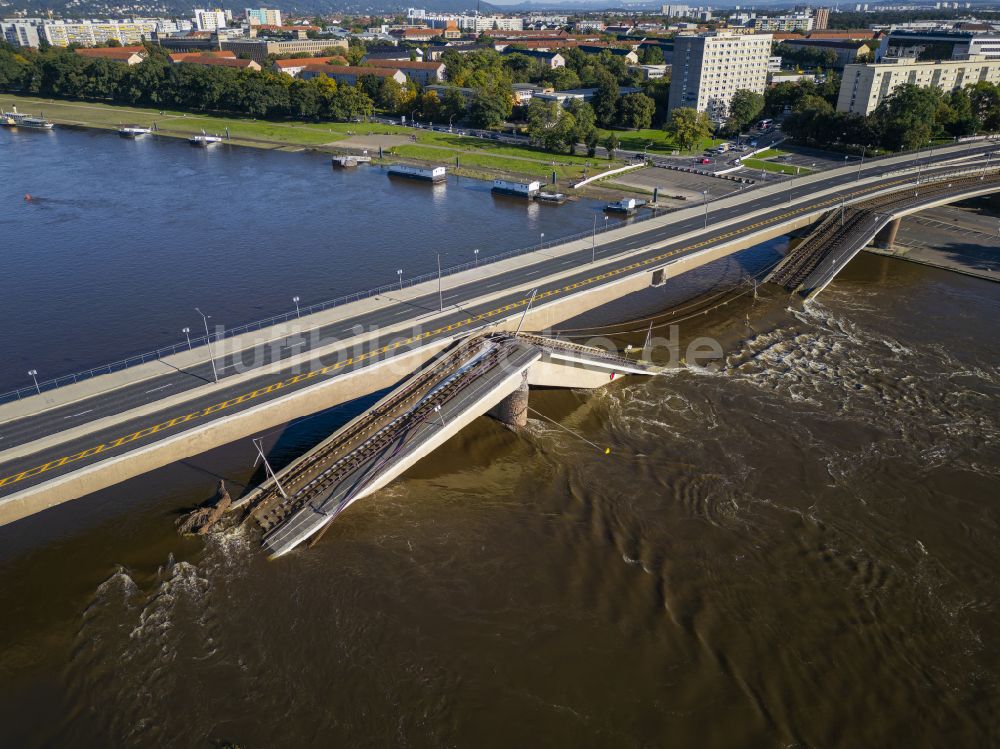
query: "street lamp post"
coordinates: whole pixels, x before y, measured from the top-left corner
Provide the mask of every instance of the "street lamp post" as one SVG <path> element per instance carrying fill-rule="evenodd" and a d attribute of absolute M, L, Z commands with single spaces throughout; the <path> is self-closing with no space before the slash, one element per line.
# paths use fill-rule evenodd
<path fill-rule="evenodd" d="M 185 327 L 181 329 L 185 335 L 187 344 L 190 351 L 192 347 L 190 336 L 190 327 Z"/>
<path fill-rule="evenodd" d="M 596 261 L 596 218 L 597 214 L 595 212 L 594 216 L 592 242 L 592 263 Z"/>
<path fill-rule="evenodd" d="M 453 128 L 452 123 L 455 115 L 454 113 L 450 116 L 449 121 L 449 132 L 453 132 Z"/>
<path fill-rule="evenodd" d="M 710 192 L 709 190 L 704 190 L 703 193 L 704 217 L 704 228 L 707 229 L 708 225 L 708 196 Z"/>
<path fill-rule="evenodd" d="M 544 245 L 544 236 L 545 236 L 544 232 L 541 232 L 540 235 L 540 247 L 543 243 Z"/>
<path fill-rule="evenodd" d="M 437 254 L 438 278 L 439 308 L 443 313 L 443 301 L 442 282 L 441 259 L 441 255 L 439 251 Z"/>
<path fill-rule="evenodd" d="M 28 371 L 28 375 L 32 377 L 37 392 L 40 394 L 40 387 L 37 378 L 37 370 L 33 369 Z"/>
<path fill-rule="evenodd" d="M 295 295 L 292 300 L 295 305 L 297 318 L 301 317 L 299 305 L 300 297 Z"/>
<path fill-rule="evenodd" d="M 206 334 L 206 343 L 208 347 L 210 356 L 210 361 L 213 373 L 214 381 L 218 384 L 219 378 L 214 359 L 214 353 L 212 347 L 209 330 L 207 323 L 207 319 L 210 317 L 201 312 L 199 308 L 195 308 L 197 313 L 202 316 Z"/>
<path fill-rule="evenodd" d="M 475 266 L 478 267 L 478 258 L 480 251 L 478 248 L 474 249 Z"/>
<path fill-rule="evenodd" d="M 402 292 L 403 285 L 402 278 L 402 273 L 403 273 L 402 269 L 397 269 L 397 273 L 399 281 L 399 287 Z"/>

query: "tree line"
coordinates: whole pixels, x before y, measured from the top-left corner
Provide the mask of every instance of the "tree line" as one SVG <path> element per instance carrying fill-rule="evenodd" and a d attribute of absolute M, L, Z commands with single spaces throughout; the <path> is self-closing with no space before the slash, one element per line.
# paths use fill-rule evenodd
<path fill-rule="evenodd" d="M 819 146 L 834 146 L 891 150 L 911 150 L 925 146 L 933 140 L 956 138 L 1000 131 L 1000 87 L 983 81 L 952 91 L 906 84 L 899 87 L 866 116 L 835 111 L 840 81 L 829 80 L 820 87 L 808 81 L 779 84 L 766 92 L 763 111 L 768 117 L 786 115 L 782 123 L 782 131 L 799 141 Z"/>
<path fill-rule="evenodd" d="M 172 65 L 160 47 L 149 45 L 149 57 L 137 65 L 129 66 L 114 61 L 81 57 L 70 49 L 24 50 L 3 43 L 0 47 L 0 90 L 56 98 L 86 99 L 141 106 L 238 114 L 259 117 L 288 117 L 345 121 L 373 115 L 374 102 L 362 81 L 357 86 L 338 85 L 334 80 L 324 77 L 302 80 L 279 73 L 190 64 Z"/>

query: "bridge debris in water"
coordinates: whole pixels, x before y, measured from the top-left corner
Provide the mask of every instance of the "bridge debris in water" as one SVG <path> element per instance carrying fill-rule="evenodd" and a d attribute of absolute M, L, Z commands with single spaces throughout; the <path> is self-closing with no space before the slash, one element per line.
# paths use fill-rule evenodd
<path fill-rule="evenodd" d="M 455 345 L 401 385 L 366 413 L 350 422 L 312 450 L 268 479 L 234 506 L 246 509 L 246 518 L 257 523 L 264 532 L 263 543 L 272 558 L 283 555 L 305 541 L 315 542 L 339 514 L 360 498 L 377 491 L 474 420 L 511 397 L 526 401 L 525 385 L 595 388 L 612 381 L 617 374 L 656 374 L 662 369 L 645 362 L 632 360 L 595 348 L 532 336 L 501 333 L 471 337 Z"/>

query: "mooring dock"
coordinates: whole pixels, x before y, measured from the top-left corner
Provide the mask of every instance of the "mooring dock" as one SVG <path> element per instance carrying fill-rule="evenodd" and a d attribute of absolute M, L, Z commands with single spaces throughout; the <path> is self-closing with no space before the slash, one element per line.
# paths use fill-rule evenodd
<path fill-rule="evenodd" d="M 528 386 L 595 388 L 612 381 L 617 374 L 655 374 L 661 370 L 650 364 L 627 359 L 598 349 L 531 336 L 499 334 L 472 337 L 458 344 L 393 391 L 367 413 L 344 426 L 324 442 L 276 474 L 233 506 L 247 508 L 248 515 L 264 530 L 263 543 L 272 558 L 283 555 L 305 541 L 318 538 L 329 524 L 354 502 L 384 486 L 480 416 L 494 410 L 495 417 L 515 429 L 527 423 Z"/>

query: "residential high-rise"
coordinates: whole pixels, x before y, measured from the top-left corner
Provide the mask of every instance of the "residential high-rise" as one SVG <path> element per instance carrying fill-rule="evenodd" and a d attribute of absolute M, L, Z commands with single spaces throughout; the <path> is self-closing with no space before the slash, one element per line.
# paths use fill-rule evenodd
<path fill-rule="evenodd" d="M 221 28 L 227 28 L 227 17 L 225 11 L 216 9 L 211 10 L 199 9 L 194 9 L 194 19 L 197 30 L 202 31 L 215 31 Z"/>
<path fill-rule="evenodd" d="M 42 25 L 42 34 L 47 42 L 53 46 L 65 47 L 74 44 L 86 47 L 105 44 L 113 40 L 125 46 L 138 44 L 151 38 L 157 27 L 157 19 L 134 19 L 130 21 L 121 20 L 53 21 L 44 21 Z"/>
<path fill-rule="evenodd" d="M 829 21 L 830 9 L 825 7 L 815 8 L 814 15 L 814 23 L 813 28 L 816 30 L 823 30 L 828 28 Z"/>
<path fill-rule="evenodd" d="M 13 46 L 20 47 L 39 47 L 40 41 L 40 31 L 44 22 L 39 19 L 27 19 L 23 20 L 5 20 L 0 23 L 0 36 L 5 41 Z"/>
<path fill-rule="evenodd" d="M 250 25 L 263 25 L 282 26 L 281 10 L 262 8 L 252 9 L 248 7 L 245 11 L 247 20 Z"/>
<path fill-rule="evenodd" d="M 727 118 L 729 104 L 735 91 L 744 89 L 763 94 L 767 84 L 768 63 L 771 56 L 772 38 L 771 34 L 737 34 L 722 32 L 712 32 L 699 35 L 679 35 L 675 36 L 672 73 L 667 109 L 693 108 L 706 113 L 717 123 Z"/>

